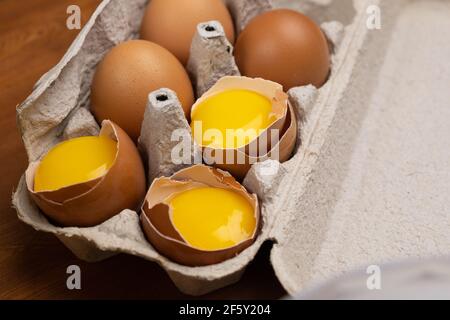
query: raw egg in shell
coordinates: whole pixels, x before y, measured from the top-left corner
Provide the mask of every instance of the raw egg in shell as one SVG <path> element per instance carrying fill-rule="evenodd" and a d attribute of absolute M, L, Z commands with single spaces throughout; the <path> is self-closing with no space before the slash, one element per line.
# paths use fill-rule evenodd
<path fill-rule="evenodd" d="M 202 165 L 197 165 L 178 172 L 171 177 L 163 177 L 155 180 L 148 191 L 144 205 L 141 212 L 141 221 L 146 237 L 155 248 L 163 255 L 180 264 L 191 266 L 200 266 L 218 263 L 233 257 L 242 251 L 253 243 L 259 230 L 260 214 L 256 195 L 252 195 L 228 173 L 217 169 Z"/>
<path fill-rule="evenodd" d="M 67 140 L 53 147 L 40 161 L 31 163 L 26 172 L 26 181 L 29 192 L 37 205 L 51 220 L 64 227 L 88 227 L 100 224 L 125 209 L 135 209 L 140 206 L 145 194 L 146 185 L 144 168 L 138 150 L 132 141 L 122 129 L 111 121 L 104 121 L 99 137 L 83 137 Z"/>
<path fill-rule="evenodd" d="M 297 136 L 297 120 L 293 109 L 288 100 L 287 94 L 283 92 L 281 85 L 268 80 L 243 77 L 228 76 L 221 79 L 194 104 L 191 111 L 191 127 L 194 140 L 202 149 L 205 162 L 229 172 L 239 179 L 243 179 L 253 163 L 270 159 L 283 162 L 289 159 L 295 147 Z"/>

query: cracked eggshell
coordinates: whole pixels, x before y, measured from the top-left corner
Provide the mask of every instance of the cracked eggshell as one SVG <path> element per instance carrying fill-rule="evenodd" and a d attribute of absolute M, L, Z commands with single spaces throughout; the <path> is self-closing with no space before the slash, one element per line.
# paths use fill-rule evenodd
<path fill-rule="evenodd" d="M 270 159 L 274 157 L 280 162 L 285 162 L 290 158 L 295 148 L 298 134 L 298 127 L 297 118 L 293 108 L 288 99 L 288 95 L 283 90 L 281 85 L 271 81 L 258 78 L 252 78 L 236 76 L 227 76 L 222 78 L 195 103 L 192 108 L 191 113 L 193 113 L 196 107 L 211 97 L 221 92 L 238 88 L 256 92 L 268 98 L 272 103 L 272 111 L 276 116 L 277 120 L 268 128 L 262 132 L 260 136 L 247 145 L 237 149 L 213 149 L 209 147 L 200 145 L 203 151 L 203 156 L 206 163 L 211 164 L 219 168 L 229 172 L 238 179 L 242 180 L 250 169 L 252 164 Z M 275 130 L 280 133 L 278 143 L 271 145 L 271 133 Z M 232 163 L 221 161 L 225 163 L 216 163 L 215 159 L 227 159 L 227 157 L 236 160 Z M 267 148 L 259 149 L 258 146 L 267 144 Z M 243 160 L 238 163 L 238 158 Z M 278 147 L 278 155 L 275 153 Z"/>
<path fill-rule="evenodd" d="M 255 241 L 260 229 L 260 211 L 257 196 L 253 194 L 252 195 L 228 173 L 217 169 L 202 165 L 197 165 L 192 167 L 182 170 L 170 177 L 162 177 L 154 181 L 149 190 L 142 208 L 140 218 L 145 235 L 151 244 L 162 254 L 174 261 L 180 264 L 190 266 L 202 266 L 216 264 L 232 258 L 247 248 Z M 200 187 L 211 187 L 228 189 L 236 192 L 247 199 L 254 209 L 254 213 L 256 218 L 256 226 L 253 235 L 248 239 L 228 249 L 209 251 L 196 249 L 186 243 L 174 226 L 171 220 L 170 207 L 164 201 L 175 194 Z"/>
<path fill-rule="evenodd" d="M 97 225 L 126 209 L 136 209 L 144 198 L 146 185 L 144 168 L 137 149 L 132 141 L 122 129 L 111 121 L 105 120 L 99 135 L 109 137 L 117 142 L 117 152 L 114 164 L 103 177 L 50 192 L 34 192 L 34 178 L 35 172 L 40 162 L 31 162 L 26 172 L 26 182 L 28 190 L 32 198 L 41 210 L 52 220 L 58 224 L 67 227 L 89 227 Z"/>

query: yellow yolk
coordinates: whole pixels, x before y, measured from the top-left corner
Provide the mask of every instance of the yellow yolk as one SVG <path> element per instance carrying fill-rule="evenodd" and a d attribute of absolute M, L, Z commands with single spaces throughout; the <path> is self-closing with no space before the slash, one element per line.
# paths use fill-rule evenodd
<path fill-rule="evenodd" d="M 231 247 L 252 237 L 256 227 L 256 220 L 253 208 L 246 198 L 239 194 L 233 191 L 219 188 L 206 187 L 194 189 L 180 193 L 170 200 L 170 205 L 172 208 L 172 221 L 175 227 L 188 244 L 197 249 L 210 251 L 224 249 Z"/>
<path fill-rule="evenodd" d="M 37 192 L 58 190 L 62 188 L 100 178 L 107 172 L 114 163 L 117 151 L 117 142 L 107 137 L 82 137 L 65 141 L 59 144 L 49 151 L 40 164 L 35 173 L 34 186 L 34 191 Z"/>
<path fill-rule="evenodd" d="M 203 146 L 208 146 L 212 148 L 233 149 L 243 147 L 255 139 L 277 119 L 272 113 L 272 105 L 270 100 L 266 97 L 258 93 L 247 90 L 229 90 L 215 95 L 209 98 L 197 106 L 193 111 L 191 116 L 192 120 L 191 125 L 196 142 Z M 201 130 L 199 125 L 201 122 Z"/>

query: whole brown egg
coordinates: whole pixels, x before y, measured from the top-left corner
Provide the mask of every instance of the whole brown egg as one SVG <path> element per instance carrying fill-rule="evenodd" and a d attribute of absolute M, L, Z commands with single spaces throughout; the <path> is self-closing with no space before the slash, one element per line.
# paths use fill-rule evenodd
<path fill-rule="evenodd" d="M 197 24 L 214 20 L 219 21 L 222 25 L 229 41 L 233 44 L 235 39 L 233 22 L 229 12 L 222 0 L 151 0 L 145 13 L 141 28 L 141 38 L 147 40 L 157 43 L 169 50 L 186 66 L 189 58 L 192 40 L 196 32 Z"/>
<path fill-rule="evenodd" d="M 141 40 L 131 40 L 118 45 L 111 50 L 97 67 L 91 89 L 91 110 L 98 121 L 111 120 L 119 125 L 134 141 L 138 140 L 149 93 L 162 88 L 169 88 L 176 92 L 187 118 L 194 100 L 193 88 L 188 75 L 181 63 L 166 49 L 152 42 Z"/>
<path fill-rule="evenodd" d="M 308 17 L 296 11 L 285 9 L 280 9 L 267 12 L 251 20 L 238 38 L 235 48 L 235 54 L 236 62 L 242 74 L 249 77 L 259 77 L 282 84 L 286 91 L 293 87 L 311 84 L 320 88 L 327 80 L 330 70 L 330 55 L 327 40 L 318 25 Z"/>

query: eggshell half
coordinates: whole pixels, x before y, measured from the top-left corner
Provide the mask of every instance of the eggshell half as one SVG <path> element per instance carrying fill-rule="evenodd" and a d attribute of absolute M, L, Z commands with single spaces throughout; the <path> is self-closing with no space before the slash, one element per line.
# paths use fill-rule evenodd
<path fill-rule="evenodd" d="M 277 120 L 256 139 L 252 141 L 247 145 L 238 149 L 213 149 L 206 146 L 201 146 L 203 151 L 203 157 L 206 162 L 231 173 L 235 177 L 239 179 L 243 179 L 254 163 L 261 162 L 269 159 L 274 156 L 275 148 L 279 148 L 279 154 L 276 160 L 283 162 L 288 160 L 292 154 L 296 144 L 298 132 L 298 125 L 296 115 L 292 106 L 289 102 L 288 96 L 283 90 L 281 85 L 271 81 L 258 78 L 253 78 L 234 76 L 228 76 L 222 78 L 195 103 L 192 108 L 192 114 L 198 106 L 209 98 L 221 92 L 238 88 L 257 92 L 268 98 L 272 103 L 272 112 L 276 117 Z M 244 159 L 243 163 L 234 162 L 221 164 L 213 162 L 216 157 L 225 159 L 227 154 L 229 155 L 233 154 L 234 159 Z M 270 145 L 270 133 L 274 130 L 278 130 L 280 134 L 278 143 L 273 146 Z M 259 140 L 264 136 L 268 138 L 266 142 L 268 143 L 267 153 L 260 152 L 258 146 L 265 140 Z M 258 150 L 257 156 L 251 155 L 251 150 Z"/>
<path fill-rule="evenodd" d="M 143 229 L 148 240 L 161 254 L 178 263 L 189 266 L 204 266 L 219 263 L 234 257 L 248 247 L 253 243 L 260 229 L 260 211 L 257 197 L 248 193 L 246 189 L 241 185 L 228 173 L 218 169 L 202 165 L 197 165 L 192 167 L 182 170 L 170 177 L 164 177 L 156 179 L 151 186 L 147 194 L 140 216 Z M 252 236 L 247 240 L 227 249 L 210 251 L 196 249 L 189 245 L 178 232 L 171 221 L 170 207 L 163 202 L 177 193 L 196 188 L 205 186 L 219 188 L 230 189 L 245 197 L 253 207 L 256 219 L 256 227 Z"/>
<path fill-rule="evenodd" d="M 146 184 L 144 168 L 136 146 L 125 132 L 119 126 L 106 119 L 102 124 L 100 135 L 108 137 L 118 142 L 116 158 L 114 163 L 105 175 L 101 178 L 49 192 L 34 192 L 34 174 L 40 162 L 32 162 L 26 171 L 26 181 L 28 190 L 32 198 L 41 210 L 53 221 L 59 225 L 66 227 L 88 227 L 100 224 L 125 209 L 135 209 L 140 206 L 145 195 Z"/>

